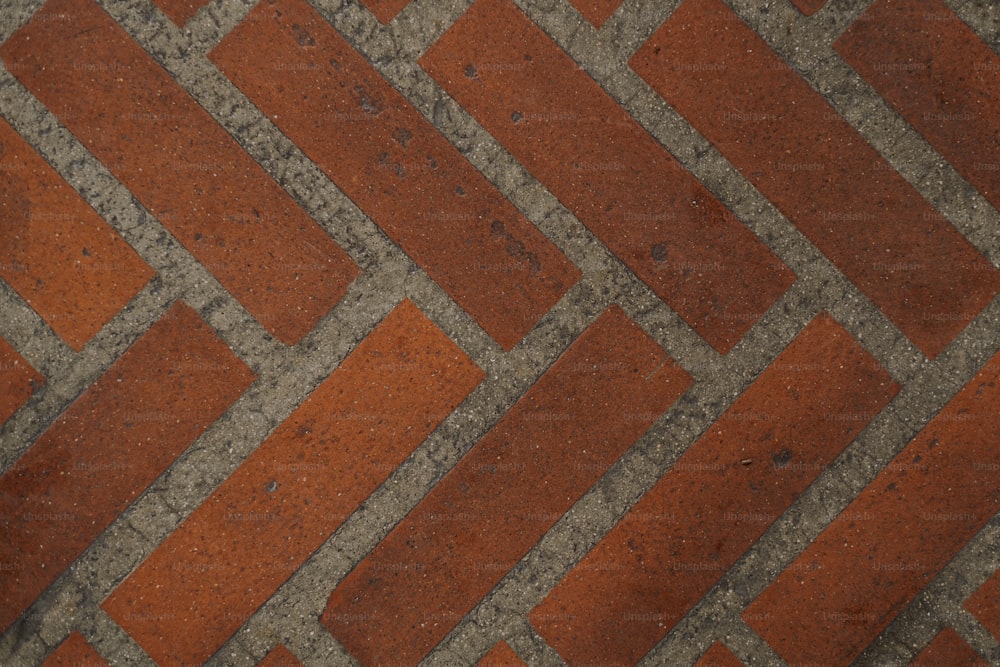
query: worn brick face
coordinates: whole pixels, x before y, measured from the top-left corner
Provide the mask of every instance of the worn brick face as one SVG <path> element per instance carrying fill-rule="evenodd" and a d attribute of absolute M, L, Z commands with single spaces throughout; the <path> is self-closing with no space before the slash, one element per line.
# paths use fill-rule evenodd
<path fill-rule="evenodd" d="M 177 303 L 120 358 L 107 372 L 67 408 L 19 460 L 0 477 L 0 524 L 7 539 L 0 541 L 0 562 L 17 566 L 0 569 L 0 628 L 5 628 L 133 502 L 183 451 L 235 401 L 255 377 L 188 305 Z"/>
<path fill-rule="evenodd" d="M 333 591 L 322 620 L 334 636 L 364 665 L 388 661 L 419 662 L 526 553 L 534 544 L 686 388 L 691 378 L 615 306 L 605 312 L 405 519 Z"/>
<path fill-rule="evenodd" d="M 506 349 L 512 348 L 579 277 L 580 272 L 399 94 L 351 46 L 302 0 L 263 3 L 210 55 L 222 70 L 326 171 L 332 179 Z M 271 45 L 266 52 L 252 47 L 263 41 Z M 300 93 L 289 97 L 291 88 Z"/>
<path fill-rule="evenodd" d="M 63 340 L 78 352 L 152 278 L 154 272 L 6 121 L 0 118 L 0 190 L 4 194 L 0 204 L 0 274 Z"/>
<path fill-rule="evenodd" d="M 207 660 L 412 451 L 482 378 L 482 371 L 413 305 L 405 301 L 371 334 L 249 458 L 101 605 L 159 663 L 200 663 Z M 157 592 L 168 587 L 169 596 Z"/>
<path fill-rule="evenodd" d="M 845 120 L 720 0 L 685 1 L 631 59 L 632 68 L 646 80 L 767 197 L 928 356 L 935 357 L 989 303 L 1000 288 L 1000 273 L 860 136 Z M 702 94 L 707 85 L 718 93 L 710 96 Z"/>
<path fill-rule="evenodd" d="M 833 319 L 823 315 L 812 322 L 702 438 L 697 441 L 619 523 L 528 616 L 538 632 L 572 664 L 634 664 L 654 646 L 845 448 L 898 390 L 887 374 Z"/>
<path fill-rule="evenodd" d="M 509 0 L 478 0 L 420 60 L 420 64 L 662 299 L 678 312 L 690 326 L 721 352 L 729 351 L 795 279 L 792 272 L 634 120 Z"/>
<path fill-rule="evenodd" d="M 1000 459 L 994 435 L 1000 426 L 1000 358 L 998 354 L 971 380 L 807 549 L 747 609 L 743 618 L 787 661 L 848 665 L 987 522 L 1000 508 L 1000 477 L 995 471 Z"/>
<path fill-rule="evenodd" d="M 45 381 L 44 377 L 37 371 L 4 339 L 0 337 L 0 425 L 7 421 L 33 394 Z"/>
<path fill-rule="evenodd" d="M 833 44 L 836 51 L 855 69 L 972 184 L 996 207 L 1000 206 L 1000 161 L 995 150 L 1000 140 L 1000 112 L 996 109 L 1000 94 L 1000 57 L 941 0 L 878 0 Z"/>
<path fill-rule="evenodd" d="M 289 344 L 298 342 L 341 298 L 358 270 L 348 256 L 176 82 L 95 3 L 88 0 L 50 0 L 39 14 L 0 47 L 0 55 L 23 84 L 48 107 L 169 230 L 272 334 Z M 67 15 L 71 20 L 45 20 L 51 16 Z M 35 43 L 52 44 L 45 50 L 34 49 Z"/>

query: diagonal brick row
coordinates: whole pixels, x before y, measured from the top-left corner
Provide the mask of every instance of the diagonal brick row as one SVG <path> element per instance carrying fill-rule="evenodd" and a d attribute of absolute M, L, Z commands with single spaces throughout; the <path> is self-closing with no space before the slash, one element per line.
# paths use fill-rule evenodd
<path fill-rule="evenodd" d="M 0 664 L 291 665 L 1000 664 L 999 563 L 968 557 L 1000 550 L 998 270 L 1000 218 L 996 211 L 996 56 L 969 2 L 875 0 L 839 35 L 826 19 L 848 10 L 837 3 L 796 0 L 774 4 L 685 0 L 670 8 L 607 0 L 431 2 L 262 0 L 249 9 L 201 0 L 158 0 L 146 11 L 90 0 L 49 0 L 29 18 L 0 18 L 0 310 L 0 443 L 5 453 L 24 451 L 0 476 Z M 834 85 L 868 87 L 926 143 L 915 159 L 931 174 L 938 154 L 968 183 L 948 195 L 974 204 L 961 230 L 937 211 L 946 203 L 922 183 L 905 179 L 828 100 Z M 118 203 L 80 183 L 81 155 L 97 159 L 178 242 L 139 247 Z M 344 208 L 323 229 L 291 170 L 297 151 L 375 226 L 361 227 Z M 212 100 L 175 78 L 185 60 L 219 71 L 233 86 Z M 219 280 L 208 292 L 150 267 L 197 265 Z M 782 59 L 790 39 L 816 46 L 816 70 L 794 70 Z M 237 332 L 219 313 L 248 311 L 264 330 Z M 573 60 L 588 48 L 615 55 L 605 70 Z M 23 424 L 40 417 L 34 442 L 22 442 Z M 380 255 L 379 229 L 402 254 Z M 864 324 L 880 311 L 897 329 Z"/>

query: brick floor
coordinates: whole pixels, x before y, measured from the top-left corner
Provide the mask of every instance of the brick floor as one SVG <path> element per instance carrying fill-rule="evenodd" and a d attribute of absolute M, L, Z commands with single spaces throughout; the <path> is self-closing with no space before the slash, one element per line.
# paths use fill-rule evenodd
<path fill-rule="evenodd" d="M 0 12 L 0 665 L 326 666 L 1000 665 L 1000 115 L 1000 7 L 975 0 L 771 0 L 153 0 L 10 0 Z"/>

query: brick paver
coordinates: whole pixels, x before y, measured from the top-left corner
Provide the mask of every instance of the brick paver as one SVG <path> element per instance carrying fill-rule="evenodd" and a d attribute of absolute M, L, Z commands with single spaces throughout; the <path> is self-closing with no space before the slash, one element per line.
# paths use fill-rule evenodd
<path fill-rule="evenodd" d="M 571 0 L 572 5 L 583 15 L 585 19 L 595 27 L 600 28 L 607 20 L 622 4 L 622 0 Z"/>
<path fill-rule="evenodd" d="M 355 568 L 334 591 L 322 619 L 326 626 L 362 663 L 419 661 L 529 549 L 685 389 L 691 378 L 616 307 L 612 307 L 586 331 L 512 409 L 372 553 Z"/>
<path fill-rule="evenodd" d="M 1000 161 L 995 147 L 1000 141 L 1000 114 L 995 105 L 1000 97 L 1000 56 L 988 46 L 941 0 L 878 0 L 834 44 L 835 49 L 855 69 L 972 184 L 995 206 L 1000 206 Z"/>
<path fill-rule="evenodd" d="M 994 436 L 1000 426 L 1000 358 L 999 354 L 953 399 L 889 465 L 749 608 L 743 616 L 788 662 L 848 665 L 862 650 L 1000 508 L 1000 478 L 995 471 L 1000 459 Z"/>
<path fill-rule="evenodd" d="M 713 195 L 692 176 L 509 0 L 478 0 L 420 60 L 420 64 L 662 298 L 719 351 L 726 353 L 792 283 L 794 276 L 754 235 L 737 221 Z"/>
<path fill-rule="evenodd" d="M 45 667 L 107 667 L 109 664 L 86 640 L 79 632 L 72 632 L 46 660 L 44 664 Z"/>
<path fill-rule="evenodd" d="M 301 667 L 302 663 L 284 646 L 279 644 L 258 664 L 258 667 Z"/>
<path fill-rule="evenodd" d="M 675 0 L 255 0 L 246 3 L 200 0 L 8 0 L 0 12 L 0 665 L 473 666 L 1000 665 L 1000 449 L 1000 219 L 997 174 L 1000 8 L 978 0 Z"/>
<path fill-rule="evenodd" d="M 595 549 L 589 553 L 529 616 L 534 627 L 572 664 L 633 664 L 659 641 L 861 431 L 871 417 L 884 407 L 897 389 L 885 371 L 833 320 L 823 316 L 809 325 L 727 412 L 670 470 Z"/>
<path fill-rule="evenodd" d="M 632 67 L 709 140 L 879 307 L 927 356 L 936 356 L 1000 290 L 1000 273 L 922 198 L 831 106 L 788 66 L 720 0 L 685 1 L 631 60 Z M 719 94 L 708 96 L 701 93 L 710 84 Z"/>
<path fill-rule="evenodd" d="M 923 650 L 911 664 L 911 667 L 951 667 L 959 665 L 966 665 L 970 667 L 985 667 L 989 664 L 952 629 L 946 628 Z"/>
<path fill-rule="evenodd" d="M 18 292 L 52 329 L 77 352 L 153 277 L 153 271 L 45 161 L 8 123 L 0 119 L 0 178 L 3 194 L 0 210 L 4 223 L 0 228 L 0 276 Z"/>
<path fill-rule="evenodd" d="M 183 89 L 134 42 L 98 5 L 88 0 L 50 0 L 31 22 L 0 47 L 0 55 L 18 77 L 56 115 L 223 284 L 273 334 L 286 343 L 296 343 L 342 296 L 357 270 L 352 261 Z M 52 16 L 69 15 L 73 20 L 45 20 Z M 41 51 L 33 45 L 44 42 L 53 46 Z"/>
<path fill-rule="evenodd" d="M 546 239 L 340 36 L 304 0 L 282 0 L 262 4 L 209 55 L 222 70 L 325 170 L 328 175 L 484 327 L 506 349 L 512 348 L 579 276 L 580 272 Z M 267 52 L 252 48 L 256 43 L 269 43 Z M 287 89 L 302 91 L 290 98 Z"/>
<path fill-rule="evenodd" d="M 744 663 L 737 658 L 727 647 L 720 643 L 716 643 L 701 657 L 694 667 L 745 667 Z"/>
<path fill-rule="evenodd" d="M 255 376 L 190 308 L 181 302 L 172 308 L 50 426 L 23 456 L 0 477 L 0 517 L 6 538 L 0 544 L 0 563 L 17 565 L 0 571 L 0 627 L 6 629 L 67 566 L 242 393 Z"/>
<path fill-rule="evenodd" d="M 44 382 L 44 377 L 36 370 L 4 339 L 0 337 L 0 426 L 12 416 L 33 394 Z"/>
<path fill-rule="evenodd" d="M 996 638 L 1000 639 L 1000 570 L 991 576 L 964 604 L 965 608 L 973 614 Z M 1000 473 L 1000 466 L 992 468 L 993 472 Z"/>
<path fill-rule="evenodd" d="M 410 453 L 482 378 L 482 371 L 409 302 L 401 304 L 178 530 L 171 535 L 101 606 L 161 664 L 204 662 L 258 608 Z M 165 587 L 171 591 L 167 597 L 157 592 Z"/>
<path fill-rule="evenodd" d="M 489 653 L 476 663 L 476 667 L 523 667 L 527 665 L 510 647 L 506 642 L 500 642 L 491 649 Z"/>

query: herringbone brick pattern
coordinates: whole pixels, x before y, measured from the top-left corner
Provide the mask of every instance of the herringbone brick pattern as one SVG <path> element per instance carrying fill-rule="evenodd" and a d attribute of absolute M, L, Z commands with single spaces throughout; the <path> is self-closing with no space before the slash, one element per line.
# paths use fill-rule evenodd
<path fill-rule="evenodd" d="M 1000 665 L 1000 8 L 973 0 L 11 0 L 0 12 L 0 665 L 56 665 Z"/>

